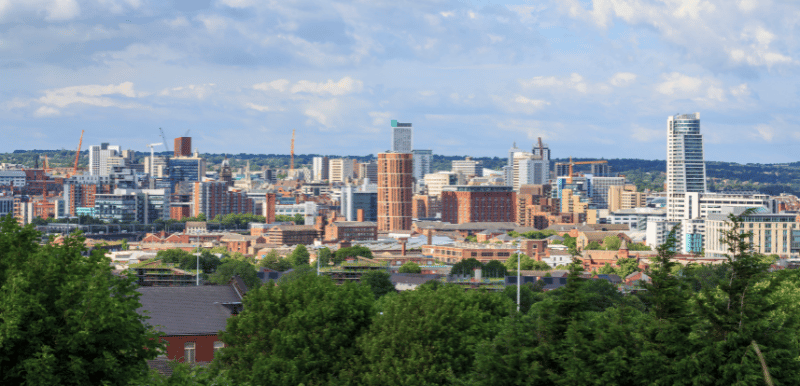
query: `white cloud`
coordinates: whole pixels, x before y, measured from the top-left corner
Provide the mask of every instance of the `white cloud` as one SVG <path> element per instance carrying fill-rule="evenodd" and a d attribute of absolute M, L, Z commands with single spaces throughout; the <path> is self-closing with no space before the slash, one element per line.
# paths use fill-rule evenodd
<path fill-rule="evenodd" d="M 41 117 L 55 116 L 60 115 L 60 111 L 57 109 L 47 106 L 41 106 L 34 112 L 34 116 Z"/>
<path fill-rule="evenodd" d="M 664 135 L 662 130 L 652 129 L 645 128 L 637 125 L 634 125 L 631 132 L 631 138 L 638 141 L 643 142 L 650 142 L 664 139 Z"/>
<path fill-rule="evenodd" d="M 275 108 L 263 105 L 253 104 L 255 103 L 247 102 L 249 103 L 245 103 L 245 106 L 249 108 L 260 112 L 281 111 L 285 111 L 285 109 L 283 108 Z"/>
<path fill-rule="evenodd" d="M 163 96 L 167 96 L 179 98 L 192 98 L 203 99 L 211 93 L 212 93 L 212 88 L 216 85 L 213 83 L 207 83 L 209 84 L 194 85 L 182 86 L 163 90 L 157 95 Z"/>
<path fill-rule="evenodd" d="M 764 124 L 760 124 L 754 127 L 758 137 L 762 139 L 767 142 L 771 142 L 775 134 L 775 130 L 771 126 Z"/>
<path fill-rule="evenodd" d="M 278 79 L 278 80 L 256 84 L 252 86 L 254 90 L 266 91 L 277 90 L 275 91 L 283 92 L 287 90 L 290 81 L 286 79 Z"/>
<path fill-rule="evenodd" d="M 731 95 L 738 97 L 746 96 L 750 96 L 751 92 L 747 84 L 743 83 L 735 87 L 731 87 L 730 90 Z"/>
<path fill-rule="evenodd" d="M 199 15 L 196 19 L 202 23 L 208 32 L 215 33 L 228 27 L 228 20 L 225 18 L 217 15 L 210 14 L 206 15 Z"/>
<path fill-rule="evenodd" d="M 291 89 L 291 93 L 310 93 L 319 95 L 328 94 L 336 96 L 348 94 L 354 92 L 360 92 L 363 88 L 363 82 L 359 80 L 355 80 L 347 76 L 336 82 L 329 80 L 325 83 L 318 83 L 306 80 L 302 80 L 296 83 Z"/>
<path fill-rule="evenodd" d="M 310 125 L 315 125 L 314 121 L 322 125 L 326 128 L 331 128 L 336 126 L 338 122 L 338 117 L 340 113 L 340 105 L 338 99 L 332 99 L 327 101 L 317 102 L 305 109 L 304 114 L 310 118 L 307 124 Z"/>
<path fill-rule="evenodd" d="M 253 0 L 221 0 L 217 3 L 223 5 L 233 8 L 245 8 L 254 6 L 257 3 Z"/>
<path fill-rule="evenodd" d="M 102 107 L 111 107 L 128 108 L 141 107 L 133 103 L 121 101 L 115 98 L 108 97 L 114 95 L 119 95 L 130 98 L 135 98 L 137 95 L 133 88 L 133 82 L 124 82 L 118 85 L 94 85 L 74 86 L 57 89 L 46 90 L 44 95 L 37 100 L 42 104 L 62 108 L 72 104 L 79 103 Z"/>
<path fill-rule="evenodd" d="M 701 88 L 703 84 L 703 79 L 692 77 L 675 72 L 672 73 L 663 75 L 664 81 L 656 86 L 657 91 L 662 94 L 668 95 L 685 94 L 689 93 L 693 94 L 698 92 Z"/>
<path fill-rule="evenodd" d="M 613 86 L 618 87 L 624 87 L 628 86 L 633 83 L 636 79 L 638 75 L 628 72 L 620 72 L 613 75 L 609 81 Z"/>
<path fill-rule="evenodd" d="M 550 104 L 550 103 L 544 100 L 533 100 L 520 95 L 519 95 L 514 98 L 514 102 L 525 105 L 531 106 L 537 109 L 539 109 Z"/>

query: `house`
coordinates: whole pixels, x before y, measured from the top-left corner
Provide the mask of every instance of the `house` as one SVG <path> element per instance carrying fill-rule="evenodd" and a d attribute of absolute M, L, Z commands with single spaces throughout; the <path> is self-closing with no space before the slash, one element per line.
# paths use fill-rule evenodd
<path fill-rule="evenodd" d="M 141 295 L 139 301 L 143 306 L 136 311 L 150 317 L 146 322 L 165 335 L 161 338 L 168 343 L 165 355 L 166 359 L 192 363 L 208 362 L 213 360 L 216 351 L 223 347 L 223 342 L 219 341 L 218 332 L 225 330 L 228 318 L 239 313 L 242 309 L 242 298 L 247 289 L 240 278 L 234 277 L 229 285 L 217 286 L 155 287 L 140 287 L 136 289 Z"/>
<path fill-rule="evenodd" d="M 643 283 L 651 283 L 651 278 L 643 272 L 638 271 L 632 273 L 625 277 L 624 282 L 627 286 L 639 286 Z"/>
<path fill-rule="evenodd" d="M 397 291 L 413 290 L 431 280 L 440 280 L 444 275 L 430 274 L 421 274 L 399 273 L 394 273 L 390 275 L 390 280 Z"/>

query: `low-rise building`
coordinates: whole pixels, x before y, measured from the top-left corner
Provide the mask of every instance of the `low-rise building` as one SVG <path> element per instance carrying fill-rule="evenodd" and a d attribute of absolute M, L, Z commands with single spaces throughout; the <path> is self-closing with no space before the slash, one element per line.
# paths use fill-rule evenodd
<path fill-rule="evenodd" d="M 325 242 L 333 242 L 345 240 L 354 241 L 360 241 L 377 240 L 377 224 L 373 222 L 341 221 L 338 221 L 330 224 L 325 227 Z"/>
<path fill-rule="evenodd" d="M 297 245 L 301 244 L 306 245 L 313 244 L 315 240 L 319 238 L 319 234 L 316 228 L 312 225 L 278 225 L 271 228 L 267 234 L 267 242 L 271 244 L 282 245 Z"/>

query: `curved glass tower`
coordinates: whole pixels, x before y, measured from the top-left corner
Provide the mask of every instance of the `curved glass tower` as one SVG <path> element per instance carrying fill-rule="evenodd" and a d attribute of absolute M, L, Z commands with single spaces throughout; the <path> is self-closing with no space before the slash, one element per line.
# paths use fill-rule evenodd
<path fill-rule="evenodd" d="M 706 171 L 703 152 L 703 140 L 700 131 L 700 113 L 677 115 L 668 117 L 667 126 L 667 175 L 666 179 L 667 187 L 667 218 L 673 220 L 681 218 L 688 208 L 682 208 L 687 193 L 706 193 Z"/>

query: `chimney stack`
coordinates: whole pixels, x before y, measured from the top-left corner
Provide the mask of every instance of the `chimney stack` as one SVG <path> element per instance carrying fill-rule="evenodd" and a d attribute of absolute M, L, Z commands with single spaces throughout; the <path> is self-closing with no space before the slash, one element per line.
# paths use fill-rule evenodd
<path fill-rule="evenodd" d="M 358 209 L 357 212 L 357 221 L 360 222 L 364 222 L 364 210 L 362 209 Z"/>
<path fill-rule="evenodd" d="M 401 256 L 406 256 L 406 250 L 407 238 L 402 238 L 398 240 L 401 245 Z"/>

